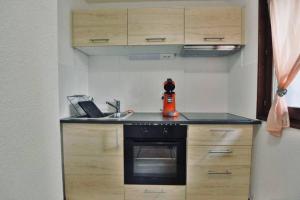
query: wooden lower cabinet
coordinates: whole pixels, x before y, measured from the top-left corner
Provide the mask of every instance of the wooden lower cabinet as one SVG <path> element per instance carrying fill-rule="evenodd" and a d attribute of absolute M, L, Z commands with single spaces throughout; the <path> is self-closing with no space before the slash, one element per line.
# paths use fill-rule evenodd
<path fill-rule="evenodd" d="M 187 181 L 186 200 L 248 200 L 249 195 L 251 163 L 252 141 L 252 125 L 193 125 L 189 126 L 188 138 L 187 161 Z"/>
<path fill-rule="evenodd" d="M 124 200 L 124 181 L 123 158 L 123 129 L 122 125 L 80 124 L 63 124 L 63 148 L 65 196 L 67 200 Z"/>
<path fill-rule="evenodd" d="M 65 200 L 247 200 L 249 193 L 251 160 L 252 142 L 252 126 L 234 125 L 190 125 L 187 140 L 187 182 L 186 186 L 163 185 L 124 185 L 123 136 L 123 125 L 63 123 L 62 127 L 64 174 Z"/>
<path fill-rule="evenodd" d="M 178 186 L 158 185 L 126 185 L 125 188 L 125 200 L 185 200 L 186 198 L 185 194 L 186 188 L 185 186 Z"/>

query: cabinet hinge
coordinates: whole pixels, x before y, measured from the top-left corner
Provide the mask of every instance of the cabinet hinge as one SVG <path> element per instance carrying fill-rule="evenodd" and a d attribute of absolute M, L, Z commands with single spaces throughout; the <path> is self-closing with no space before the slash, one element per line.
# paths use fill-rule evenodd
<path fill-rule="evenodd" d="M 268 101 L 264 100 L 263 104 L 266 108 L 267 104 L 267 102 Z"/>
<path fill-rule="evenodd" d="M 265 55 L 269 55 L 269 50 L 267 48 L 265 51 Z"/>

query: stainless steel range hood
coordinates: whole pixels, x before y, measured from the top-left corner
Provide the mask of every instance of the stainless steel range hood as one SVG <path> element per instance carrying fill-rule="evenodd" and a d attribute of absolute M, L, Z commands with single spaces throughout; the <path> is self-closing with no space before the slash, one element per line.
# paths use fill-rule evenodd
<path fill-rule="evenodd" d="M 210 57 L 225 56 L 233 54 L 241 50 L 242 46 L 240 45 L 184 45 L 182 49 L 180 55 L 184 57 L 202 57 L 200 56 L 206 57 Z"/>

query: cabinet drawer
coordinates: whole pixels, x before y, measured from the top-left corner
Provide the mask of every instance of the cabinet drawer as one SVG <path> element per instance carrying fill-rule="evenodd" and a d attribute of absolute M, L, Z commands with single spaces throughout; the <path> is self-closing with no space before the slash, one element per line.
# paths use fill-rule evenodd
<path fill-rule="evenodd" d="M 66 199 L 69 200 L 124 200 L 124 193 L 123 176 L 111 176 L 89 175 L 65 175 L 65 185 Z"/>
<path fill-rule="evenodd" d="M 86 46 L 94 46 L 117 45 L 127 45 L 127 9 L 101 9 L 103 10 L 91 11 L 73 11 L 73 46 L 79 47 Z"/>
<path fill-rule="evenodd" d="M 189 126 L 188 135 L 188 146 L 207 145 L 252 145 L 253 126 L 251 125 L 191 125 Z"/>
<path fill-rule="evenodd" d="M 185 12 L 185 44 L 242 44 L 242 29 L 242 9 L 239 7 L 200 7 L 196 8 L 187 8 Z"/>
<path fill-rule="evenodd" d="M 125 185 L 125 200 L 185 200 L 185 191 L 186 187 L 184 186 L 176 186 L 148 185 Z"/>
<path fill-rule="evenodd" d="M 188 148 L 188 164 L 189 168 L 200 168 L 204 166 L 217 166 L 219 167 L 224 166 L 226 169 L 226 166 L 239 165 L 251 166 L 251 154 L 252 150 L 251 146 L 191 146 L 189 147 Z"/>
<path fill-rule="evenodd" d="M 140 8 L 136 9 L 128 9 L 128 45 L 153 45 L 176 44 L 184 44 L 184 9 L 153 8 Z"/>
<path fill-rule="evenodd" d="M 188 172 L 187 183 L 187 200 L 198 200 L 202 199 L 209 200 L 247 200 L 249 193 L 250 169 L 249 165 L 234 165 L 225 167 L 211 166 L 204 166 L 197 168 L 189 168 Z"/>

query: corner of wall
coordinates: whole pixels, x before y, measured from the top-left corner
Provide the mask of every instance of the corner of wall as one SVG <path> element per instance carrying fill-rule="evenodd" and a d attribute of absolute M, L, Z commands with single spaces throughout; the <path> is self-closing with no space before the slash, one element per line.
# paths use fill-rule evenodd
<path fill-rule="evenodd" d="M 240 53 L 231 57 L 231 65 L 229 75 L 229 112 L 251 118 L 256 118 L 256 108 L 257 86 L 257 74 L 258 52 L 258 0 L 249 0 L 246 2 L 245 13 L 245 46 Z"/>
<path fill-rule="evenodd" d="M 84 54 L 78 50 L 73 48 L 71 44 L 71 10 L 81 6 L 85 6 L 85 2 L 82 0 L 65 0 L 59 1 L 58 10 L 58 44 L 59 56 L 58 60 L 59 64 L 59 97 L 60 113 L 60 117 L 66 117 L 70 116 L 69 102 L 68 102 L 66 97 L 70 95 L 79 94 L 88 94 L 88 56 Z"/>

